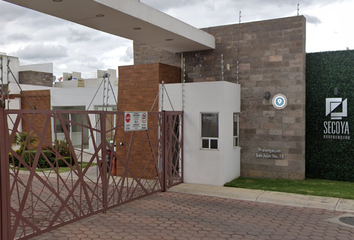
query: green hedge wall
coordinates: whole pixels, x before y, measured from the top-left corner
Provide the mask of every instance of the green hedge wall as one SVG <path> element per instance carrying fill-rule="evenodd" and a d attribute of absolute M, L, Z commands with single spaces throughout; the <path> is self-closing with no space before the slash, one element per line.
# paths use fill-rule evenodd
<path fill-rule="evenodd" d="M 55 156 L 53 156 L 52 152 L 48 150 L 42 150 L 38 160 L 37 168 L 49 168 L 50 166 L 49 161 L 55 167 L 58 163 L 58 167 L 66 167 L 74 164 L 74 159 L 69 156 L 67 157 L 63 157 L 63 160 L 64 158 L 66 162 L 65 162 L 60 158 L 57 159 L 57 162 Z M 24 153 L 23 159 L 29 166 L 33 166 L 33 161 L 36 154 L 36 150 L 34 150 L 28 151 L 27 149 Z M 9 160 L 10 164 L 17 167 L 19 164 L 19 160 L 16 158 L 9 155 Z M 65 163 L 67 162 L 68 164 Z"/>
<path fill-rule="evenodd" d="M 354 181 L 354 85 L 354 51 L 347 51 L 308 53 L 306 59 L 306 80 L 307 84 L 306 97 L 306 177 L 311 178 L 326 179 L 344 181 Z M 325 116 L 326 104 L 326 98 L 338 98 L 347 99 L 348 103 L 348 116 L 339 121 L 348 122 L 351 140 L 324 139 L 324 121 L 331 121 L 330 116 Z M 338 88 L 338 92 L 337 96 L 334 95 L 334 88 Z M 341 105 L 338 111 L 341 112 Z"/>

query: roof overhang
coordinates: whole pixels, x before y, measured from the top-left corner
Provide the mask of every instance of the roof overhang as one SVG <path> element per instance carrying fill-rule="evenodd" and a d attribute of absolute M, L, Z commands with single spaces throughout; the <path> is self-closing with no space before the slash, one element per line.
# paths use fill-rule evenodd
<path fill-rule="evenodd" d="M 191 26 L 181 21 L 151 7 L 137 0 L 3 0 L 5 1 L 73 22 L 104 32 L 129 39 L 175 53 L 215 49 L 215 37 L 201 30 Z"/>

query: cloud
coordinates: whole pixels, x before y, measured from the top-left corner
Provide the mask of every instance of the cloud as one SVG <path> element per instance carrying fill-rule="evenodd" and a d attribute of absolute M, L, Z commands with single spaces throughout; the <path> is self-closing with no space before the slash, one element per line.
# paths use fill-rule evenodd
<path fill-rule="evenodd" d="M 133 61 L 133 50 L 132 46 L 130 46 L 126 48 L 126 49 L 125 56 L 124 54 L 121 58 L 120 56 L 120 60 L 126 63 L 129 63 Z"/>
<path fill-rule="evenodd" d="M 1 1 L 0 14 L 0 22 L 3 23 L 7 22 L 16 21 L 20 18 L 22 18 L 26 17 L 31 14 L 31 12 L 24 8 L 16 6 L 16 5 Z"/>
<path fill-rule="evenodd" d="M 69 29 L 67 37 L 67 41 L 71 43 L 82 42 L 86 41 L 90 41 L 92 38 L 92 34 L 88 33 L 90 32 L 80 31 L 76 29 L 72 29 L 74 28 L 69 27 Z"/>
<path fill-rule="evenodd" d="M 105 69 L 106 67 L 104 62 L 102 61 L 88 61 L 83 64 L 80 66 L 84 66 L 83 67 L 92 71 L 96 71 L 98 69 Z"/>
<path fill-rule="evenodd" d="M 285 17 L 294 16 L 297 14 L 297 8 L 300 3 L 299 10 L 300 15 L 305 14 L 307 9 L 314 8 L 319 8 L 331 4 L 345 2 L 345 0 L 323 0 L 319 1 L 311 0 L 267 0 L 269 1 L 259 0 L 238 1 L 232 0 L 183 0 L 179 1 L 173 0 L 140 0 L 144 3 L 160 10 L 198 28 L 213 26 L 224 25 L 234 23 L 238 23 L 239 19 L 239 13 L 241 10 L 241 22 L 246 22 Z"/>
<path fill-rule="evenodd" d="M 318 25 L 316 24 L 321 24 L 322 22 L 319 18 L 315 16 L 307 15 L 305 13 L 304 17 L 305 16 L 307 23 L 313 24 Z"/>
<path fill-rule="evenodd" d="M 29 34 L 15 32 L 15 33 L 10 34 L 7 36 L 7 40 L 13 42 L 23 42 L 32 40 L 32 37 L 28 35 Z"/>
<path fill-rule="evenodd" d="M 68 56 L 68 51 L 66 47 L 59 45 L 52 45 L 37 44 L 33 45 L 29 45 L 24 47 L 22 47 L 16 51 L 11 53 L 11 55 L 16 56 L 17 56 L 21 59 L 28 60 L 47 60 L 45 61 L 51 60 L 60 59 Z"/>

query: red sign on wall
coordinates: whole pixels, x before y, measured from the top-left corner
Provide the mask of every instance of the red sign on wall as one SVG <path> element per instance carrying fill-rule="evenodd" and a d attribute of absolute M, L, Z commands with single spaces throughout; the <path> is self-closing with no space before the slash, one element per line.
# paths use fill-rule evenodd
<path fill-rule="evenodd" d="M 131 117 L 129 113 L 128 112 L 125 116 L 125 122 L 128 123 L 130 122 L 130 119 Z"/>

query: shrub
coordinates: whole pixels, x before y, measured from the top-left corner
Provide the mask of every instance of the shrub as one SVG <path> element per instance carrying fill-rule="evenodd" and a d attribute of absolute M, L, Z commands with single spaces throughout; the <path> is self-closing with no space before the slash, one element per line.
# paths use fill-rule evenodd
<path fill-rule="evenodd" d="M 68 167 L 69 165 L 73 165 L 74 163 L 73 164 L 73 159 L 70 157 L 63 157 L 68 164 L 67 164 L 60 158 L 58 158 L 58 167 Z M 56 164 L 55 162 L 54 164 Z"/>
<path fill-rule="evenodd" d="M 31 132 L 29 133 L 25 132 L 21 132 L 21 133 L 16 134 L 14 141 L 14 143 L 20 145 L 19 154 L 20 154 L 25 150 L 30 150 L 31 146 L 37 142 L 37 136 Z M 25 145 L 27 141 L 27 145 L 25 147 Z"/>
<path fill-rule="evenodd" d="M 53 145 L 53 149 L 55 149 L 61 156 L 66 157 L 71 155 L 70 152 L 69 146 L 67 141 L 63 140 L 57 140 L 55 145 Z"/>
<path fill-rule="evenodd" d="M 48 150 L 42 150 L 42 151 L 39 156 L 38 163 L 36 167 L 45 168 L 51 167 L 50 166 L 50 165 L 46 159 L 46 157 L 49 161 L 49 162 L 53 163 L 52 154 L 52 152 Z M 25 151 L 24 156 L 23 158 L 26 163 L 30 165 L 28 166 L 33 166 L 33 161 L 37 151 L 35 150 L 27 151 L 29 150 Z"/>

